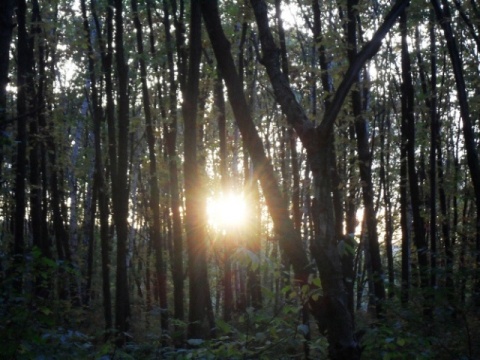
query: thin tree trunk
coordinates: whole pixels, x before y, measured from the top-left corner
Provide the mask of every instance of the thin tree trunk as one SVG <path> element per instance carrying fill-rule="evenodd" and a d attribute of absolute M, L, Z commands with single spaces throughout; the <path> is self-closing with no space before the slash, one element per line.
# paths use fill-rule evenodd
<path fill-rule="evenodd" d="M 217 112 L 217 120 L 219 135 L 220 174 L 221 180 L 222 195 L 226 196 L 228 191 L 229 183 L 227 167 L 227 152 L 226 129 L 225 103 L 224 96 L 223 81 L 220 73 L 218 72 L 215 80 L 214 89 L 214 102 Z M 229 248 L 230 240 L 227 236 L 230 238 L 231 234 L 225 234 L 224 249 L 223 276 L 223 319 L 227 322 L 231 320 L 233 305 L 232 281 L 231 258 L 230 260 L 231 252 Z"/>
<path fill-rule="evenodd" d="M 369 150 L 368 127 L 367 122 L 362 113 L 362 96 L 360 90 L 361 85 L 359 72 L 355 79 L 357 87 L 351 91 L 352 104 L 355 121 L 355 130 L 357 142 L 358 160 L 362 189 L 364 207 L 364 217 L 366 224 L 369 256 L 373 280 L 373 289 L 374 299 L 373 303 L 376 309 L 377 316 L 380 316 L 382 312 L 382 302 L 385 298 L 385 290 L 383 280 L 383 271 L 378 240 L 377 225 L 376 215 L 374 205 L 374 195 L 371 166 L 371 154 Z M 353 64 L 357 55 L 357 12 L 356 8 L 358 4 L 358 0 L 350 0 L 347 4 L 348 23 L 347 24 L 347 51 L 350 64 Z"/>
<path fill-rule="evenodd" d="M 37 92 L 35 98 L 32 104 L 37 110 L 37 116 L 31 118 L 29 132 L 30 153 L 29 154 L 30 186 L 30 214 L 32 230 L 33 245 L 37 246 L 43 256 L 51 259 L 51 254 L 49 246 L 46 214 L 43 194 L 47 190 L 43 188 L 47 183 L 42 181 L 42 171 L 46 170 L 44 165 L 45 155 L 44 137 L 46 129 L 46 103 L 45 99 L 46 83 L 46 79 L 45 72 L 46 68 L 45 57 L 45 43 L 39 4 L 37 0 L 34 0 L 32 4 L 32 19 L 35 24 L 32 28 L 33 35 L 30 41 L 30 55 L 33 59 L 34 54 L 32 49 L 36 46 L 37 53 L 36 60 L 37 60 L 36 69 L 38 73 L 38 79 Z M 48 297 L 50 284 L 39 277 L 36 279 L 37 295 L 44 298 Z M 33 79 L 30 87 L 34 89 Z"/>
<path fill-rule="evenodd" d="M 105 183 L 101 141 L 102 137 L 101 130 L 103 118 L 103 112 L 99 100 L 95 70 L 94 55 L 90 30 L 88 19 L 86 13 L 86 7 L 85 0 L 81 0 L 81 5 L 83 20 L 83 24 L 88 46 L 88 67 L 90 82 L 91 94 L 94 140 L 95 159 L 94 182 L 93 192 L 96 193 L 98 200 L 100 231 L 101 252 L 102 286 L 103 307 L 106 335 L 113 327 L 110 284 L 110 267 L 109 244 L 110 240 L 109 233 L 109 216 L 107 186 Z M 91 8 L 92 14 L 96 20 L 95 2 L 91 1 Z M 100 37 L 99 29 L 97 26 L 96 31 L 97 36 Z M 95 205 L 92 204 L 93 210 Z"/>
<path fill-rule="evenodd" d="M 113 217 L 116 229 L 117 245 L 117 254 L 116 289 L 115 322 L 118 333 L 117 341 L 117 345 L 122 346 L 125 342 L 125 334 L 129 329 L 130 306 L 129 295 L 127 270 L 128 232 L 128 205 L 129 193 L 128 174 L 129 124 L 128 70 L 124 55 L 123 24 L 123 5 L 122 0 L 115 0 L 115 44 L 116 66 L 118 82 L 118 110 L 117 117 L 118 147 L 118 159 L 115 177 L 112 181 L 114 191 L 112 195 L 113 205 Z"/>
<path fill-rule="evenodd" d="M 190 35 L 189 49 L 190 53 L 188 75 L 184 95 L 183 113 L 185 126 L 184 135 L 184 154 L 185 158 L 184 167 L 186 214 L 186 229 L 188 249 L 189 277 L 189 304 L 189 323 L 188 334 L 189 338 L 205 338 L 204 322 L 207 308 L 207 294 L 205 290 L 208 285 L 206 262 L 205 223 L 206 225 L 204 196 L 200 177 L 201 173 L 198 162 L 197 153 L 197 113 L 199 93 L 199 83 L 201 52 L 201 15 L 199 2 L 191 2 Z"/>
<path fill-rule="evenodd" d="M 406 142 L 408 177 L 413 220 L 414 237 L 413 239 L 417 250 L 421 287 L 424 292 L 425 300 L 425 313 L 428 317 L 431 313 L 431 304 L 427 295 L 429 291 L 429 279 L 428 274 L 429 270 L 428 257 L 428 246 L 426 240 L 424 222 L 420 210 L 420 191 L 418 183 L 418 178 L 415 163 L 415 129 L 414 106 L 414 91 L 412 79 L 410 59 L 407 42 L 407 16 L 405 10 L 400 17 L 400 24 L 402 35 L 402 133 L 405 132 L 406 136 Z"/>
<path fill-rule="evenodd" d="M 15 0 L 5 0 L 0 3 L 0 134 L 3 134 L 7 126 L 7 86 L 9 82 L 8 72 L 9 74 L 10 47 L 12 38 L 12 33 L 14 26 L 12 19 L 15 8 Z M 4 163 L 3 140 L 0 146 L 0 178 L 2 178 L 3 164 Z M 0 187 L 3 185 L 1 182 Z"/>
<path fill-rule="evenodd" d="M 169 83 L 169 99 L 170 109 L 168 118 L 169 120 L 165 137 L 169 168 L 170 204 L 172 215 L 173 247 L 172 272 L 174 291 L 174 318 L 181 321 L 184 321 L 184 280 L 183 257 L 183 242 L 180 209 L 181 204 L 178 183 L 177 144 L 177 82 L 175 79 L 175 71 L 173 57 L 173 45 L 171 35 L 169 30 L 170 26 L 169 10 L 167 0 L 163 0 L 165 33 L 167 52 L 167 56 Z M 179 73 L 178 78 L 184 77 L 184 73 Z"/>
<path fill-rule="evenodd" d="M 17 292 L 21 294 L 23 283 L 21 266 L 24 260 L 25 240 L 24 233 L 25 229 L 26 199 L 26 184 L 27 166 L 26 162 L 28 137 L 27 132 L 27 126 L 30 119 L 28 115 L 30 108 L 29 103 L 30 91 L 28 78 L 33 76 L 33 69 L 31 63 L 32 57 L 30 56 L 27 30 L 26 25 L 26 18 L 27 6 L 25 0 L 19 0 L 17 3 L 17 23 L 18 29 L 17 52 L 18 56 L 17 65 L 17 137 L 16 139 L 17 147 L 15 167 L 15 183 L 14 187 L 15 201 L 14 232 L 14 243 L 13 247 L 14 261 L 14 271 L 15 275 L 14 287 Z"/>
<path fill-rule="evenodd" d="M 391 125 L 387 115 L 382 117 L 380 140 L 381 147 L 380 152 L 380 185 L 383 186 L 384 209 L 385 225 L 385 236 L 384 238 L 387 257 L 388 277 L 388 297 L 391 298 L 395 295 L 395 280 L 394 271 L 393 248 L 392 242 L 394 229 L 393 223 L 392 204 L 391 198 L 392 196 L 389 179 L 390 155 L 390 139 Z"/>

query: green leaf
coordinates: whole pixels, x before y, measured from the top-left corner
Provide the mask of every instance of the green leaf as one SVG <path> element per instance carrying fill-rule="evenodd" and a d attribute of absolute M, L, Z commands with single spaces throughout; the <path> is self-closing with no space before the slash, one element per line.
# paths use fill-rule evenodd
<path fill-rule="evenodd" d="M 231 332 L 231 325 L 230 325 L 224 321 L 220 319 L 217 319 L 216 321 L 216 325 L 222 332 L 227 333 Z"/>
<path fill-rule="evenodd" d="M 47 315 L 53 314 L 52 313 L 51 309 L 50 309 L 46 307 L 41 307 L 39 310 L 42 314 Z"/>

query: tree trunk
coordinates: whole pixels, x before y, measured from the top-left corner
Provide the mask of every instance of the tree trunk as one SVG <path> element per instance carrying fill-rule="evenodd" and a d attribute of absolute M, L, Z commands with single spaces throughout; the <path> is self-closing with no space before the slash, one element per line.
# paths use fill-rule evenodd
<path fill-rule="evenodd" d="M 197 155 L 197 114 L 199 91 L 199 75 L 201 55 L 201 15 L 199 2 L 191 2 L 190 35 L 189 48 L 190 52 L 188 76 L 184 94 L 183 113 L 185 126 L 184 133 L 184 175 L 185 179 L 186 229 L 188 249 L 189 279 L 189 321 L 188 334 L 189 338 L 205 338 L 204 324 L 207 307 L 207 294 L 205 290 L 208 285 L 206 257 L 205 228 L 206 223 L 205 212 L 205 204 L 201 177 Z"/>
<path fill-rule="evenodd" d="M 95 71 L 94 54 L 89 24 L 86 12 L 86 7 L 85 0 L 81 0 L 81 4 L 84 30 L 87 38 L 88 50 L 88 69 L 90 81 L 94 139 L 95 162 L 94 179 L 94 187 L 92 191 L 96 194 L 98 201 L 100 230 L 102 283 L 103 307 L 106 335 L 113 327 L 111 303 L 110 278 L 110 267 L 109 244 L 110 240 L 109 233 L 109 223 L 108 219 L 109 215 L 108 202 L 108 189 L 105 180 L 104 173 L 105 171 L 103 163 L 101 142 L 102 138 L 101 130 L 103 118 L 103 112 L 100 104 Z M 91 5 L 92 16 L 96 19 L 96 12 L 93 1 Z M 100 37 L 99 29 L 97 26 L 96 30 L 97 36 Z M 92 207 L 96 206 L 93 203 Z"/>
<path fill-rule="evenodd" d="M 33 27 L 34 37 L 31 38 L 30 43 L 31 51 L 30 56 L 34 59 L 33 47 L 37 46 L 36 69 L 38 72 L 38 79 L 37 92 L 33 104 L 37 112 L 36 117 L 32 117 L 30 123 L 29 134 L 30 152 L 29 156 L 30 180 L 30 214 L 32 229 L 33 245 L 38 247 L 42 255 L 47 258 L 51 258 L 47 226 L 47 222 L 44 199 L 43 193 L 47 190 L 42 187 L 47 183 L 42 181 L 42 170 L 45 171 L 45 152 L 44 139 L 46 128 L 46 103 L 45 99 L 46 83 L 45 69 L 46 71 L 45 54 L 45 43 L 39 4 L 37 0 L 34 0 L 32 5 L 32 18 L 35 23 Z M 38 277 L 36 290 L 39 297 L 47 298 L 49 293 L 49 283 Z M 30 87 L 34 88 L 33 79 Z"/>
<path fill-rule="evenodd" d="M 380 186 L 383 187 L 384 208 L 385 226 L 385 236 L 384 238 L 387 258 L 388 276 L 388 297 L 391 298 L 395 295 L 395 281 L 394 270 L 393 247 L 393 242 L 392 244 L 394 229 L 392 207 L 392 196 L 389 179 L 390 169 L 390 144 L 391 140 L 390 136 L 391 130 L 391 124 L 388 115 L 385 116 L 381 115 L 382 117 L 380 140 L 381 147 L 380 152 Z"/>
<path fill-rule="evenodd" d="M 400 17 L 400 26 L 402 34 L 402 100 L 402 133 L 405 132 L 406 138 L 406 148 L 408 176 L 413 222 L 414 237 L 413 238 L 417 251 L 421 285 L 425 296 L 429 293 L 429 280 L 428 276 L 429 266 L 427 252 L 428 254 L 428 246 L 426 242 L 424 222 L 420 209 L 420 193 L 416 168 L 415 163 L 415 129 L 414 106 L 414 91 L 412 79 L 412 73 L 407 42 L 407 16 L 405 10 Z M 424 305 L 425 315 L 430 315 L 432 305 L 426 296 Z"/>
<path fill-rule="evenodd" d="M 215 80 L 214 89 L 214 103 L 217 113 L 217 120 L 219 135 L 219 146 L 221 187 L 223 196 L 227 195 L 229 188 L 229 183 L 227 165 L 227 153 L 226 128 L 225 103 L 224 96 L 223 81 L 220 73 L 218 72 Z M 224 240 L 224 251 L 223 274 L 223 319 L 227 322 L 231 320 L 233 305 L 231 257 L 230 240 L 231 234 L 226 232 Z"/>
<path fill-rule="evenodd" d="M 169 122 L 166 126 L 167 130 L 165 135 L 166 149 L 168 157 L 170 196 L 170 206 L 172 214 L 173 247 L 172 272 L 174 291 L 174 318 L 181 321 L 184 321 L 184 280 L 183 257 L 183 246 L 182 227 L 180 211 L 181 204 L 178 183 L 177 142 L 177 82 L 175 79 L 175 73 L 173 57 L 173 45 L 170 32 L 170 21 L 167 1 L 163 0 L 164 15 L 165 35 L 167 51 L 167 56 L 169 83 L 169 98 L 170 110 L 168 116 Z M 183 72 L 178 74 L 179 77 L 184 76 Z"/>
<path fill-rule="evenodd" d="M 25 226 L 24 227 L 26 208 L 26 184 L 27 166 L 26 161 L 28 136 L 27 135 L 27 127 L 29 120 L 30 105 L 28 100 L 31 96 L 29 85 L 29 77 L 33 76 L 33 70 L 31 62 L 33 60 L 30 54 L 26 24 L 26 18 L 27 6 L 25 0 L 19 0 L 17 3 L 17 17 L 18 31 L 17 52 L 18 56 L 17 65 L 17 139 L 16 137 L 17 148 L 15 168 L 15 183 L 14 187 L 15 201 L 14 232 L 14 244 L 13 248 L 14 260 L 14 270 L 15 275 L 14 287 L 17 292 L 21 293 L 23 284 L 21 267 L 24 260 L 25 240 L 24 236 Z"/>
<path fill-rule="evenodd" d="M 115 0 L 115 45 L 116 65 L 118 84 L 118 110 L 117 117 L 118 147 L 117 171 L 114 178 L 112 178 L 112 186 L 114 190 L 112 194 L 113 208 L 113 217 L 115 224 L 117 240 L 117 253 L 116 290 L 115 322 L 118 333 L 117 344 L 121 347 L 125 342 L 125 334 L 129 329 L 130 306 L 128 284 L 127 269 L 128 225 L 128 205 L 129 193 L 128 174 L 129 124 L 128 70 L 127 64 L 125 62 L 123 32 L 123 5 L 122 0 Z"/>
<path fill-rule="evenodd" d="M 7 125 L 7 113 L 6 109 L 7 103 L 7 91 L 6 89 L 9 82 L 8 74 L 9 72 L 10 47 L 12 39 L 12 33 L 14 26 L 12 19 L 15 7 L 15 0 L 5 0 L 0 3 L 0 135 L 2 138 Z M 3 149 L 3 138 L 0 147 L 0 178 L 2 178 L 2 174 L 4 158 Z M 0 182 L 0 187 L 3 185 Z"/>
<path fill-rule="evenodd" d="M 378 239 L 376 213 L 374 207 L 374 193 L 372 180 L 371 161 L 371 154 L 369 149 L 368 128 L 368 124 L 362 113 L 362 96 L 360 91 L 361 85 L 359 72 L 355 78 L 356 86 L 351 92 L 352 103 L 356 134 L 359 165 L 364 207 L 364 217 L 366 222 L 369 256 L 373 279 L 373 285 L 374 303 L 376 310 L 377 316 L 381 315 L 382 309 L 382 303 L 385 298 L 385 292 L 382 266 Z M 356 8 L 358 4 L 358 0 L 350 0 L 347 4 L 348 23 L 347 24 L 347 51 L 350 64 L 354 63 L 357 56 L 357 12 Z"/>

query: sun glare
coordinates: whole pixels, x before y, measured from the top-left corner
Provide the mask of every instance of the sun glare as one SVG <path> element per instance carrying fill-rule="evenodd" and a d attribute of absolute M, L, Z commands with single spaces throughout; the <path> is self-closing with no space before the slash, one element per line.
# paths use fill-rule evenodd
<path fill-rule="evenodd" d="M 247 207 L 243 195 L 230 193 L 219 197 L 208 199 L 207 204 L 208 221 L 211 226 L 219 230 L 226 230 L 242 226 L 245 222 L 247 213 Z"/>

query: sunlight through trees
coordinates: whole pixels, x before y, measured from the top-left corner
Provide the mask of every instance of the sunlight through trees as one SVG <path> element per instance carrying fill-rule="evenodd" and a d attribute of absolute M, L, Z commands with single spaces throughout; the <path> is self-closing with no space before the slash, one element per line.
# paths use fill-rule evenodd
<path fill-rule="evenodd" d="M 335 359 L 477 359 L 480 353 L 480 235 L 480 100 L 480 6 L 477 0 L 341 0 L 337 1 L 303 0 L 0 0 L 0 359 Z"/>

